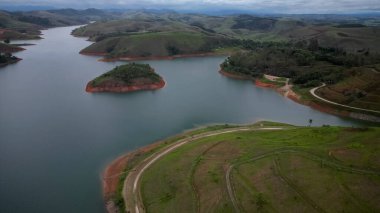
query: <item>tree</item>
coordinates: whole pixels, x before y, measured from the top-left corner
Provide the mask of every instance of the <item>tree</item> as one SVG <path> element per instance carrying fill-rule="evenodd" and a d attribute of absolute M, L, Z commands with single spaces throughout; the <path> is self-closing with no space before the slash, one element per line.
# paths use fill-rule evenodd
<path fill-rule="evenodd" d="M 310 127 L 313 121 L 313 119 L 309 119 L 309 125 Z"/>
<path fill-rule="evenodd" d="M 266 203 L 267 205 L 267 202 L 264 198 L 262 193 L 260 193 L 256 196 L 256 200 L 257 210 L 259 211 L 263 208 Z"/>

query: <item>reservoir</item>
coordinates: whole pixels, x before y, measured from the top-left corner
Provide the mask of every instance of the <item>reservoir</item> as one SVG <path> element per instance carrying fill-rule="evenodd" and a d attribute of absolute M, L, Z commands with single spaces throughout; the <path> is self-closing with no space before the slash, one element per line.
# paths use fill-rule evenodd
<path fill-rule="evenodd" d="M 100 175 L 106 164 L 119 155 L 191 128 L 216 123 L 250 123 L 260 120 L 268 120 L 300 125 L 308 125 L 309 119 L 313 119 L 313 125 L 343 125 L 347 126 L 364 125 L 356 121 L 326 114 L 296 103 L 283 97 L 272 90 L 255 87 L 252 82 L 229 79 L 218 73 L 219 65 L 226 57 L 210 57 L 138 62 L 149 63 L 168 83 L 162 90 L 137 92 L 126 94 L 89 94 L 84 91 L 87 82 L 95 77 L 125 62 L 99 62 L 97 57 L 78 55 L 79 51 L 90 44 L 86 39 L 73 37 L 69 33 L 76 27 L 62 27 L 43 31 L 44 39 L 36 41 L 26 41 L 37 45 L 27 46 L 25 51 L 14 54 L 24 60 L 0 69 L 0 212 L 4 213 L 39 212 L 89 212 L 94 213 L 106 211 L 102 200 Z"/>

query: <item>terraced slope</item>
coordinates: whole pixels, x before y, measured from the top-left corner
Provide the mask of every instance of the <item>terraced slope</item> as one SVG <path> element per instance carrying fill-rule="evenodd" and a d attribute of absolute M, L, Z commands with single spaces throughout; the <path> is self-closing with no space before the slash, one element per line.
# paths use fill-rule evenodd
<path fill-rule="evenodd" d="M 238 211 L 245 212 L 260 211 L 265 212 L 271 211 L 302 212 L 375 212 L 380 210 L 380 163 L 378 159 L 380 144 L 380 128 L 372 128 L 315 127 L 311 128 L 284 126 L 265 122 L 241 130 L 228 127 L 226 132 L 222 133 L 224 129 L 218 129 L 215 134 L 211 131 L 188 137 L 189 143 L 183 143 L 186 138 L 178 141 L 182 145 L 168 152 L 161 148 L 155 153 L 151 153 L 152 159 L 161 152 L 166 154 L 147 166 L 141 175 L 141 181 L 137 183 L 137 197 L 141 197 L 143 204 L 139 211 L 156 212 L 230 212 Z M 128 171 L 130 175 L 140 171 L 137 166 Z M 127 208 L 134 212 L 138 209 L 127 205 Z M 172 146 L 168 144 L 168 149 Z"/>

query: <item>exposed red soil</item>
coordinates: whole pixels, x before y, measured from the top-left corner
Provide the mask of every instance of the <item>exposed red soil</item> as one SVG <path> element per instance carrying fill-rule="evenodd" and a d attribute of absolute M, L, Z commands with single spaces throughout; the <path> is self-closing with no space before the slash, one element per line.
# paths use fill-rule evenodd
<path fill-rule="evenodd" d="M 135 158 L 154 149 L 162 143 L 161 141 L 145 146 L 134 151 L 123 155 L 119 157 L 108 165 L 104 171 L 102 175 L 103 196 L 106 204 L 107 212 L 119 212 L 113 201 L 112 198 L 117 192 L 119 181 L 120 176 L 124 171 L 128 164 Z"/>
<path fill-rule="evenodd" d="M 118 185 L 119 181 L 119 177 L 127 166 L 128 162 L 130 162 L 133 158 L 142 154 L 150 151 L 158 146 L 161 142 L 162 141 L 146 146 L 145 146 L 135 151 L 126 154 L 121 156 L 109 164 L 106 168 L 102 176 L 103 188 L 103 195 L 106 200 L 112 197 L 116 192 Z"/>
<path fill-rule="evenodd" d="M 116 192 L 119 179 L 119 177 L 123 171 L 131 157 L 130 153 L 127 154 L 120 157 L 115 160 L 110 164 L 108 166 L 104 172 L 102 179 L 103 187 L 103 194 L 105 199 L 108 199 Z"/>
<path fill-rule="evenodd" d="M 300 104 L 304 104 L 300 99 L 299 97 L 294 94 L 289 94 L 287 97 L 293 101 Z"/>
<path fill-rule="evenodd" d="M 274 84 L 268 83 L 263 82 L 257 79 L 255 81 L 255 85 L 259 87 L 269 88 L 273 88 L 274 89 L 278 88 L 278 86 Z"/>
<path fill-rule="evenodd" d="M 286 96 L 290 99 L 295 102 L 303 105 L 308 106 L 316 110 L 327 113 L 339 116 L 350 117 L 350 112 L 346 111 L 338 110 L 332 107 L 326 106 L 327 105 L 322 105 L 312 101 L 305 101 L 300 98 L 297 94 L 293 92 L 295 94 L 290 93 Z"/>
<path fill-rule="evenodd" d="M 349 116 L 351 112 L 339 110 L 332 108 L 334 107 L 329 107 L 325 105 L 321 105 L 317 103 L 313 102 L 309 102 L 304 105 L 307 105 L 314 109 L 327 113 L 343 116 Z"/>
<path fill-rule="evenodd" d="M 124 85 L 117 83 L 112 83 L 99 86 L 92 86 L 92 82 L 89 82 L 86 87 L 86 92 L 93 93 L 104 92 L 108 92 L 123 93 L 136 91 L 143 90 L 156 90 L 164 87 L 165 86 L 165 82 L 166 81 L 162 80 L 160 82 L 148 84 L 125 85 Z"/>

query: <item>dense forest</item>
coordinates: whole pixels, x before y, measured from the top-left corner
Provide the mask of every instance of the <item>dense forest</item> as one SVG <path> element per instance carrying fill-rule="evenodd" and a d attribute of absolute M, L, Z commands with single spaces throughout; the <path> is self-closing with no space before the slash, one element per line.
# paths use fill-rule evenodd
<path fill-rule="evenodd" d="M 380 53 L 371 53 L 368 49 L 364 49 L 355 53 L 350 52 L 337 48 L 326 48 L 320 47 L 317 40 L 311 40 L 307 42 L 288 43 L 278 42 L 257 42 L 246 40 L 241 46 L 245 49 L 236 53 L 227 58 L 221 66 L 224 71 L 242 75 L 249 77 L 259 77 L 263 74 L 271 74 L 279 76 L 292 78 L 293 83 L 306 87 L 316 86 L 323 82 L 329 84 L 333 84 L 342 80 L 345 76 L 350 75 L 350 68 L 367 66 L 380 63 Z"/>

